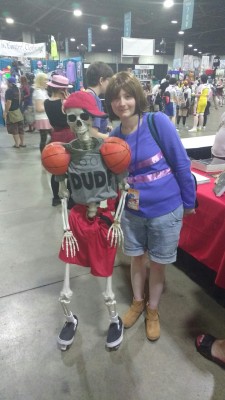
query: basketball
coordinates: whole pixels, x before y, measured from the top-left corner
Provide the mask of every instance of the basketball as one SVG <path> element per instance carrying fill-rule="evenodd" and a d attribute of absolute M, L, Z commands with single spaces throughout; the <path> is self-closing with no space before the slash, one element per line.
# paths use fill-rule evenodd
<path fill-rule="evenodd" d="M 60 142 L 52 142 L 45 146 L 42 152 L 41 157 L 42 163 L 45 169 L 49 172 L 54 175 L 62 175 L 66 173 L 67 171 L 70 160 L 70 154 L 63 146 Z"/>
<path fill-rule="evenodd" d="M 110 137 L 106 139 L 105 138 L 104 142 L 100 148 L 100 152 L 106 165 L 113 173 L 118 174 L 119 174 L 125 171 L 128 167 L 130 163 L 131 159 L 131 153 L 129 145 L 123 140 L 117 137 Z"/>

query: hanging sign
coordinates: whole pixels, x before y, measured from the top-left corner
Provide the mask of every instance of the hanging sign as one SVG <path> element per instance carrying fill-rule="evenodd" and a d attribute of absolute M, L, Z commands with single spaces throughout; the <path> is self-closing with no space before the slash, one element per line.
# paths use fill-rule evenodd
<path fill-rule="evenodd" d="M 22 56 L 32 58 L 46 58 L 46 44 L 44 43 L 33 44 L 29 43 L 21 42 L 15 42 L 3 40 L 0 40 L 0 56 L 20 57 Z"/>
<path fill-rule="evenodd" d="M 88 52 L 91 52 L 92 50 L 92 28 L 90 28 L 92 27 L 88 28 Z"/>
<path fill-rule="evenodd" d="M 128 12 L 124 14 L 124 37 L 131 37 L 131 12 Z"/>
<path fill-rule="evenodd" d="M 191 29 L 192 27 L 193 20 L 194 6 L 194 1 L 196 0 L 183 0 L 183 6 L 182 21 L 181 30 Z"/>

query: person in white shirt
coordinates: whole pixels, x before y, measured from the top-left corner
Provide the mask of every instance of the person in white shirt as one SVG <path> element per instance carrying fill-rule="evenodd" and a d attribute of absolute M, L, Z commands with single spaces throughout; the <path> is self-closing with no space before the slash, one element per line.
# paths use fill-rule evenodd
<path fill-rule="evenodd" d="M 44 106 L 44 102 L 48 97 L 48 95 L 46 89 L 48 79 L 46 74 L 44 73 L 38 73 L 35 78 L 34 83 L 33 101 L 35 113 L 35 127 L 40 133 L 40 151 L 42 152 L 46 144 L 48 135 L 51 132 L 52 128 L 49 122 Z"/>
<path fill-rule="evenodd" d="M 169 97 L 169 101 L 166 100 L 165 106 L 165 113 L 171 120 L 175 125 L 176 117 L 176 109 L 178 101 L 176 85 L 177 83 L 177 79 L 175 78 L 170 78 L 169 82 L 169 86 L 166 89 L 164 93 L 165 100 L 168 96 Z M 169 94 L 169 96 L 166 95 Z"/>

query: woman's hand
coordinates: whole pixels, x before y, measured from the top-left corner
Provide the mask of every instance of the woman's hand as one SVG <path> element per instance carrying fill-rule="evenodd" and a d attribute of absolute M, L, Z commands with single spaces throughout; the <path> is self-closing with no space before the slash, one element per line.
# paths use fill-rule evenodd
<path fill-rule="evenodd" d="M 195 214 L 196 212 L 194 208 L 192 209 L 184 209 L 184 216 L 186 216 L 191 214 Z"/>

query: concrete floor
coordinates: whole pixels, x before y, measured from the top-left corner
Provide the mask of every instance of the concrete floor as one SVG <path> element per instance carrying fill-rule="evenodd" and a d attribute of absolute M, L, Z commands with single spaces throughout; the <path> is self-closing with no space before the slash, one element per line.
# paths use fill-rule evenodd
<path fill-rule="evenodd" d="M 124 339 L 119 349 L 115 352 L 105 352 L 105 341 L 108 324 L 108 316 L 101 293 L 104 288 L 104 280 L 92 277 L 88 269 L 74 266 L 71 275 L 71 287 L 74 293 L 71 303 L 71 310 L 79 317 L 79 325 L 74 343 L 68 351 L 62 353 L 57 347 L 56 339 L 64 323 L 63 313 L 57 300 L 63 283 L 64 267 L 57 257 L 62 235 L 60 207 L 55 208 L 51 207 L 51 197 L 46 174 L 41 165 L 38 146 L 39 133 L 26 134 L 27 148 L 18 150 L 12 148 L 12 139 L 6 132 L 5 128 L 0 128 L 0 224 L 1 228 L 0 241 L 1 245 L 0 260 L 0 348 L 0 400 L 133 400 L 225 400 L 224 370 L 201 357 L 195 350 L 194 339 L 199 332 L 205 331 L 221 337 L 225 337 L 224 308 L 219 305 L 181 271 L 172 265 L 167 267 L 167 287 L 162 297 L 160 308 L 161 330 L 161 337 L 157 343 L 149 343 L 145 336 L 144 315 L 140 318 L 132 329 L 125 331 Z M 132 296 L 129 275 L 129 259 L 118 253 L 113 279 L 113 286 L 116 296 L 119 314 L 123 314 L 131 300 Z M 208 129 L 203 134 L 211 134 L 215 132 L 219 117 L 223 109 L 217 111 L 212 109 Z M 182 137 L 189 135 L 183 131 Z"/>

